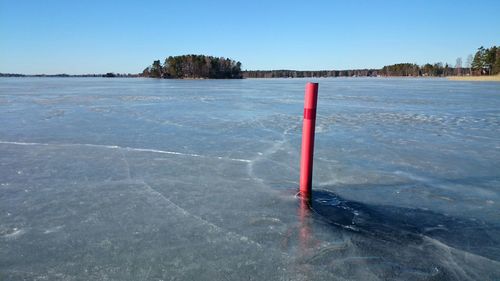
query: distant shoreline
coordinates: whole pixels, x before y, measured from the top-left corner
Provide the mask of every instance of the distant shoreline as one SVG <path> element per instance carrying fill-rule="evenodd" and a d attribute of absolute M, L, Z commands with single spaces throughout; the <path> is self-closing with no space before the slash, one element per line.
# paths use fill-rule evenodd
<path fill-rule="evenodd" d="M 134 74 L 126 73 L 128 74 L 122 73 L 117 73 L 95 74 L 64 74 L 66 73 L 60 74 L 31 74 L 9 73 L 0 73 L 0 77 L 26 77 L 49 78 L 55 78 L 53 77 L 60 78 L 96 78 L 100 77 L 107 78 L 135 78 L 140 77 L 139 74 Z"/>
<path fill-rule="evenodd" d="M 447 76 L 443 77 L 435 76 L 387 76 L 383 75 L 375 76 L 317 76 L 291 77 L 243 77 L 243 79 L 314 79 L 337 78 L 363 78 L 386 79 L 446 79 L 452 81 L 464 81 L 487 82 L 500 82 L 500 74 L 496 75 L 470 76 Z M 65 74 L 57 74 L 53 75 L 41 74 L 34 75 L 26 74 L 6 74 L 0 73 L 0 78 L 73 78 L 130 78 L 153 79 L 160 79 L 158 78 L 145 77 L 138 75 L 126 74 L 111 76 L 100 74 L 69 75 Z M 167 80 L 225 80 L 227 79 L 200 78 L 195 78 L 187 77 L 185 78 L 171 78 Z"/>
<path fill-rule="evenodd" d="M 453 81 L 477 81 L 500 82 L 500 74 L 498 75 L 494 75 L 474 76 L 448 76 L 447 79 Z"/>

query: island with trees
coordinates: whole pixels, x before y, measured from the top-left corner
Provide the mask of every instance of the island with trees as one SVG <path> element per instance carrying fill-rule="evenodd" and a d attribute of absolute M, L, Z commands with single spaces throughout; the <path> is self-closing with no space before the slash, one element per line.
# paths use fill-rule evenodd
<path fill-rule="evenodd" d="M 162 78 L 193 79 L 238 79 L 242 78 L 241 63 L 228 58 L 199 55 L 192 55 L 170 56 L 166 58 L 163 64 L 161 64 L 160 60 L 155 60 L 152 65 L 146 68 L 141 74 L 143 77 Z"/>

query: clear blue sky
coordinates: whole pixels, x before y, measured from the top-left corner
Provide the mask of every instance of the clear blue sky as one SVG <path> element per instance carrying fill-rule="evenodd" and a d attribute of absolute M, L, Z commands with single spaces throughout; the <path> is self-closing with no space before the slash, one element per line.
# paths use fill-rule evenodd
<path fill-rule="evenodd" d="M 395 1 L 348 0 L 303 1 L 227 0 L 199 1 L 190 0 L 176 1 L 112 1 L 0 0 L 0 72 L 21 73 L 67 73 L 71 74 L 115 72 L 126 73 L 138 73 L 155 59 L 163 61 L 166 56 L 192 53 L 228 57 L 241 61 L 244 69 L 297 69 L 301 70 L 375 68 L 394 63 L 407 62 L 422 64 L 428 62 L 441 62 L 455 64 L 456 57 L 462 57 L 463 61 L 480 46 L 500 45 L 500 0 L 470 1 L 451 0 Z"/>

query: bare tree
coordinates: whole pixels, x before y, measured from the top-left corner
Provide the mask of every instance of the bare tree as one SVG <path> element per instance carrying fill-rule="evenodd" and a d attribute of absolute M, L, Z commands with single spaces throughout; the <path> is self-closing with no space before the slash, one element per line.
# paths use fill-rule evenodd
<path fill-rule="evenodd" d="M 471 66 L 472 67 L 473 58 L 472 54 L 469 54 L 466 61 L 466 68 L 470 69 L 469 70 L 469 75 L 473 75 L 472 74 Z"/>
<path fill-rule="evenodd" d="M 456 66 L 455 64 L 456 74 L 457 76 L 461 76 L 462 74 L 462 58 L 460 57 L 459 56 L 456 60 Z"/>

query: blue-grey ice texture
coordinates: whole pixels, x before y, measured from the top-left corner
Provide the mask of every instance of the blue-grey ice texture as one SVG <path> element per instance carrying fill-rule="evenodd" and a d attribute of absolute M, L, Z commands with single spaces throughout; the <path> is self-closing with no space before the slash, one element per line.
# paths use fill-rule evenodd
<path fill-rule="evenodd" d="M 192 80 L 188 81 L 144 79 L 66 78 L 1 78 L 0 83 L 0 280 L 500 280 L 500 83 L 449 82 L 443 79 L 315 79 L 320 85 L 315 153 L 312 209 L 303 208 L 295 195 L 298 187 L 304 87 L 306 79 Z"/>

